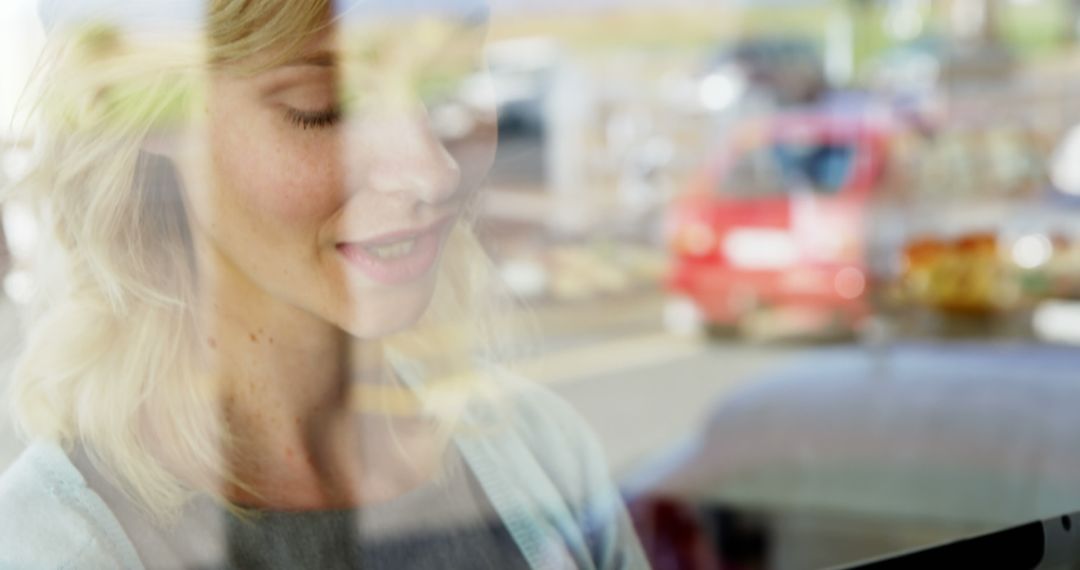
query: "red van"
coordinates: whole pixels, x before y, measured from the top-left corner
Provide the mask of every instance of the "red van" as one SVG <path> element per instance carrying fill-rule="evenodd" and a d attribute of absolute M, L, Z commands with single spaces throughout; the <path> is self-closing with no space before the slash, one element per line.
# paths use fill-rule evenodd
<path fill-rule="evenodd" d="M 695 177 L 687 193 L 673 204 L 667 224 L 673 260 L 667 285 L 673 296 L 664 315 L 672 329 L 705 326 L 743 331 L 749 322 L 805 332 L 854 330 L 869 312 L 867 296 L 869 279 L 864 252 L 865 223 L 873 194 L 883 177 L 887 151 L 887 125 L 863 117 L 807 112 L 778 115 L 739 125 L 709 163 Z"/>

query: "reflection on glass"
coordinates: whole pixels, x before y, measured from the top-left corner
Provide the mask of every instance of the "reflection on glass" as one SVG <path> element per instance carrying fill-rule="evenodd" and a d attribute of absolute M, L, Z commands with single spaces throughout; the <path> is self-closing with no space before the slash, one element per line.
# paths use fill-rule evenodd
<path fill-rule="evenodd" d="M 842 565 L 1031 522 L 1046 540 L 1071 540 L 1060 515 L 1080 509 L 1075 448 L 1080 296 L 1080 240 L 1073 128 L 1077 123 L 1076 0 L 926 0 L 797 2 L 525 1 L 15 0 L 0 4 L 0 127 L 6 272 L 0 309 L 1 377 L 28 447 L 0 428 L 0 515 L 0 558 L 0 567 L 38 567 L 100 535 L 144 565 L 251 566 L 798 568 Z M 49 534 L 41 521 L 72 521 L 44 507 L 90 500 L 92 521 Z M 39 57 L 34 38 L 43 22 L 46 47 L 28 90 L 23 77 Z M 93 493 L 51 496 L 81 477 Z M 16 122 L 5 118 L 21 96 Z"/>
<path fill-rule="evenodd" d="M 0 482 L 0 567 L 391 568 L 630 568 L 647 563 L 591 430 L 563 401 L 511 369 L 511 326 L 501 313 L 513 307 L 474 231 L 481 187 L 494 156 L 497 130 L 492 97 L 485 92 L 484 47 L 489 8 L 481 2 L 431 3 L 230 1 L 80 3 L 57 0 L 39 6 L 48 41 L 31 101 L 41 123 L 32 131 L 33 165 L 12 187 L 11 202 L 28 206 L 40 229 L 35 257 L 22 261 L 38 275 L 28 313 L 29 333 L 10 380 L 13 416 L 29 443 Z"/>

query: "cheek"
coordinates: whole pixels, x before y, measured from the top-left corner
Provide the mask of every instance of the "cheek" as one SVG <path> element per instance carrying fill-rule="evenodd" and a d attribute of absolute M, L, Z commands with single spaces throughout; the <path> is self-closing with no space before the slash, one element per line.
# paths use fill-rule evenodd
<path fill-rule="evenodd" d="M 292 226 L 318 222 L 325 219 L 338 209 L 343 200 L 341 173 L 337 142 L 331 135 L 298 131 L 287 125 L 267 125 L 264 120 L 263 127 L 232 128 L 220 123 L 211 129 L 211 146 L 215 177 L 220 188 L 228 190 L 237 204 L 267 221 Z"/>

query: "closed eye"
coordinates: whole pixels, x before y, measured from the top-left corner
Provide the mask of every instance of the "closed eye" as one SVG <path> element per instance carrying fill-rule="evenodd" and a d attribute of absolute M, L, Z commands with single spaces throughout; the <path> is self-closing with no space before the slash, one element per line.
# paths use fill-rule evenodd
<path fill-rule="evenodd" d="M 304 130 L 329 128 L 335 125 L 340 121 L 342 115 L 340 107 L 336 107 L 321 111 L 304 111 L 290 108 L 286 110 L 286 119 L 295 126 Z"/>

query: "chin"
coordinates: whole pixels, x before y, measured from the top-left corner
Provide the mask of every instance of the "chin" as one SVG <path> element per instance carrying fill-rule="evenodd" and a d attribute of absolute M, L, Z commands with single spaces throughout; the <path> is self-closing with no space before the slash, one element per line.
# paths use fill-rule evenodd
<path fill-rule="evenodd" d="M 406 331 L 416 326 L 428 309 L 433 295 L 434 283 L 432 279 L 424 283 L 399 287 L 385 292 L 367 291 L 359 296 L 359 300 L 349 309 L 341 313 L 349 316 L 346 322 L 340 323 L 341 328 L 354 337 L 367 340 L 375 340 Z"/>

